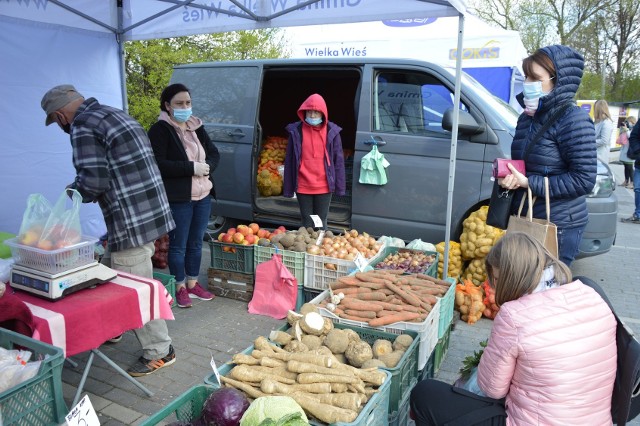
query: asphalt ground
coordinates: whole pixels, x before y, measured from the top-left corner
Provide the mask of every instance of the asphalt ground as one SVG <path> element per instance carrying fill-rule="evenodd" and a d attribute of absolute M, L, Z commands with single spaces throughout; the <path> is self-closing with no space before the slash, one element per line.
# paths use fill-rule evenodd
<path fill-rule="evenodd" d="M 98 415 L 101 424 L 108 426 L 139 424 L 150 415 L 162 410 L 171 401 L 196 384 L 201 384 L 212 372 L 209 361 L 213 358 L 218 365 L 229 361 L 232 355 L 249 347 L 255 338 L 281 326 L 284 322 L 269 317 L 247 314 L 247 303 L 217 296 L 213 301 L 194 301 L 192 309 L 174 308 L 175 320 L 167 322 L 177 356 L 176 363 L 149 376 L 140 378 L 140 382 L 155 393 L 149 398 L 100 359 L 95 358 L 84 387 Z M 572 267 L 573 275 L 586 275 L 602 285 L 619 315 L 636 333 L 640 335 L 640 315 L 638 311 L 640 290 L 636 284 L 640 274 L 640 225 L 619 223 L 616 244 L 607 254 L 575 261 Z M 455 313 L 449 348 L 435 378 L 452 384 L 457 377 L 463 358 L 480 348 L 479 344 L 489 336 L 492 322 L 484 318 L 472 326 L 459 320 L 459 315 Z M 140 345 L 132 332 L 127 332 L 120 343 L 103 345 L 100 350 L 125 369 L 141 355 Z M 67 406 L 71 404 L 88 357 L 87 353 L 72 357 L 79 367 L 65 363 L 63 370 L 63 391 Z M 619 201 L 619 218 L 631 216 L 634 207 L 633 191 L 617 186 L 616 191 Z M 203 256 L 203 264 L 200 282 L 206 283 L 209 254 L 207 247 Z M 622 165 L 611 164 L 619 182 L 623 175 Z M 640 425 L 640 421 L 633 421 L 630 425 Z"/>

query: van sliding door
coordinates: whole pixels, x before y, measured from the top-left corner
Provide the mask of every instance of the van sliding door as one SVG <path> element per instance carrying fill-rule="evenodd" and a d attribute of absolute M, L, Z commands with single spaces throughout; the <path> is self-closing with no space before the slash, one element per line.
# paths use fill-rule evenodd
<path fill-rule="evenodd" d="M 355 150 L 352 204 L 352 227 L 374 234 L 398 237 L 409 241 L 418 238 L 435 244 L 445 238 L 447 195 L 450 159 L 451 133 L 442 128 L 442 118 L 445 111 L 453 106 L 453 83 L 435 70 L 419 66 L 368 65 L 364 74 L 363 89 L 361 94 Z M 461 135 L 458 142 L 453 216 L 459 218 L 469 206 L 478 201 L 485 145 L 481 143 L 471 143 Z M 371 151 L 371 141 L 377 142 L 379 150 L 390 164 L 386 170 L 388 184 L 381 186 L 359 183 L 361 159 Z M 460 109 L 471 112 L 463 96 Z"/>
<path fill-rule="evenodd" d="M 212 215 L 243 219 L 252 217 L 253 150 L 254 142 L 259 135 L 255 135 L 258 91 L 262 66 L 210 66 L 202 65 L 178 67 L 172 75 L 171 82 L 185 84 L 190 90 L 194 115 L 202 119 L 208 134 L 219 150 L 221 158 L 218 168 L 214 172 L 214 177 L 217 200 L 213 205 Z"/>

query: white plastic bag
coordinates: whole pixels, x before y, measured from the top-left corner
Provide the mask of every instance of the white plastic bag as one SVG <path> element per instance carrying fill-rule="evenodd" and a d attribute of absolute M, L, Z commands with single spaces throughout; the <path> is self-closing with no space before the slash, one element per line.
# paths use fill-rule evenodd
<path fill-rule="evenodd" d="M 396 247 L 403 248 L 405 247 L 405 243 L 402 239 L 394 237 L 384 236 L 380 236 L 382 237 L 378 238 L 377 242 L 384 244 L 385 247 Z"/>
<path fill-rule="evenodd" d="M 0 258 L 0 283 L 4 284 L 5 283 L 9 281 L 10 277 L 11 267 L 14 263 L 14 259 L 12 258 L 8 259 L 4 259 Z M 0 293 L 0 298 L 1 296 L 1 291 Z"/>
<path fill-rule="evenodd" d="M 31 357 L 32 353 L 28 351 L 16 350 L 8 350 L 0 347 L 0 393 L 12 388 L 36 376 L 39 370 L 41 361 L 27 362 Z"/>
<path fill-rule="evenodd" d="M 420 239 L 416 239 L 407 244 L 406 248 L 411 249 L 413 249 L 425 251 L 430 251 L 435 252 L 436 250 L 435 246 L 431 243 L 424 242 Z"/>

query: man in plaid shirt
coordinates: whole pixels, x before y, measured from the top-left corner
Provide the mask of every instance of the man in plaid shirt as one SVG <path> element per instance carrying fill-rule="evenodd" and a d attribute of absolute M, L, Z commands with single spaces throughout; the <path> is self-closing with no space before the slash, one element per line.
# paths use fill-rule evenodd
<path fill-rule="evenodd" d="M 83 196 L 83 202 L 98 202 L 104 215 L 108 233 L 108 250 L 110 254 L 110 266 L 114 269 L 153 279 L 153 269 L 151 258 L 154 252 L 154 241 L 175 227 L 162 181 L 147 134 L 139 123 L 121 110 L 103 105 L 93 98 L 85 99 L 71 84 L 55 86 L 44 95 L 41 105 L 46 114 L 46 126 L 55 123 L 70 136 L 73 153 L 73 163 L 77 174 L 74 182 L 69 187 L 77 190 Z M 132 376 L 144 376 L 175 362 L 176 358 L 165 320 L 154 320 L 134 331 L 143 348 L 143 355 L 127 372 Z M 108 263 L 109 255 L 105 255 L 102 263 Z"/>

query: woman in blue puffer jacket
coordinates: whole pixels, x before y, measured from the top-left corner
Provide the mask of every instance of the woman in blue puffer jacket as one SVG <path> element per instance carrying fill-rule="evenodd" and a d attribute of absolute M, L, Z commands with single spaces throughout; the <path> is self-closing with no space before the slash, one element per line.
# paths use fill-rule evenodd
<path fill-rule="evenodd" d="M 526 188 L 530 187 L 533 195 L 538 197 L 534 204 L 533 217 L 546 218 L 544 195 L 544 176 L 549 178 L 551 220 L 558 228 L 559 259 L 569 266 L 575 258 L 588 220 L 586 197 L 594 188 L 597 172 L 595 132 L 594 125 L 586 111 L 573 104 L 561 114 L 557 119 L 544 133 L 530 151 L 525 164 L 526 176 L 511 168 L 512 172 L 499 182 L 502 187 L 517 190 L 512 208 L 517 209 L 522 196 L 526 196 Z M 511 150 L 512 159 L 523 159 L 529 143 L 541 127 L 560 109 L 573 102 L 583 74 L 584 62 L 583 56 L 568 46 L 554 45 L 539 49 L 523 61 L 523 70 L 525 74 L 524 92 L 518 97 L 525 110 L 519 117 Z"/>

